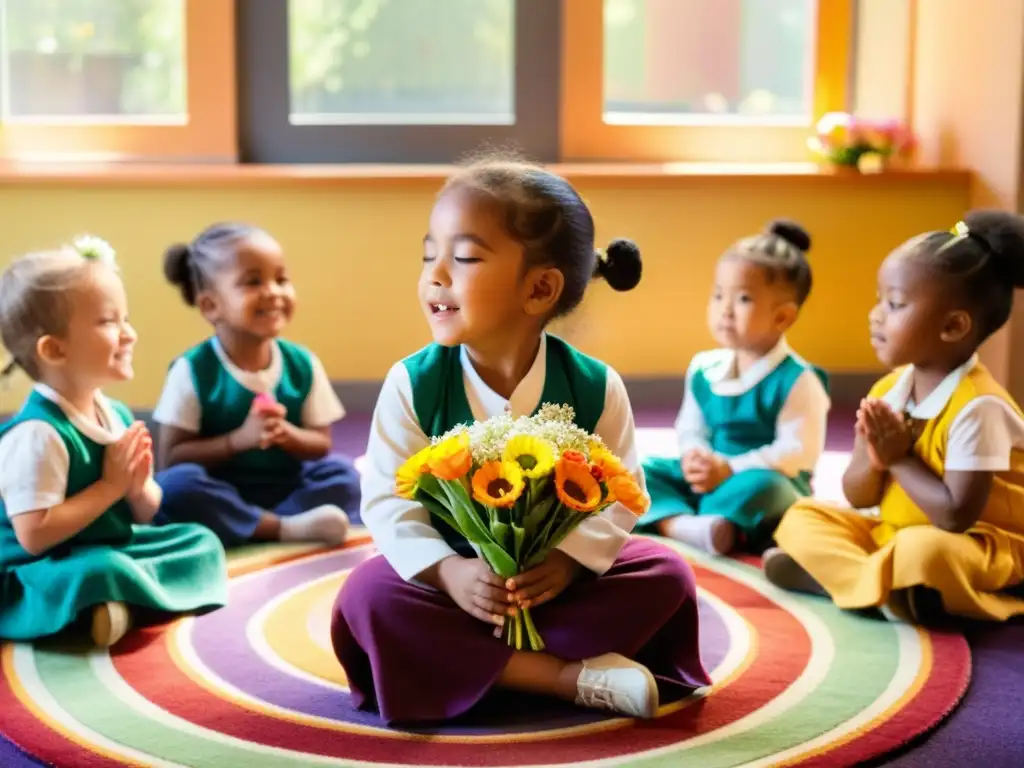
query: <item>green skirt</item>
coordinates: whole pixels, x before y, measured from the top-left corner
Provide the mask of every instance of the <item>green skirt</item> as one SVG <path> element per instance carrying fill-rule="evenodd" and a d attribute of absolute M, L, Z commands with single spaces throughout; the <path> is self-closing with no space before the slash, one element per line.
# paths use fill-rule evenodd
<path fill-rule="evenodd" d="M 756 548 L 769 541 L 783 514 L 799 499 L 810 494 L 810 476 L 805 472 L 793 478 L 769 469 L 749 469 L 732 476 L 708 494 L 699 494 L 692 489 L 683 476 L 680 459 L 658 457 L 644 462 L 643 467 L 648 492 L 651 499 L 651 507 L 638 522 L 638 530 L 653 532 L 657 522 L 679 515 L 716 515 L 724 517 L 737 526 L 747 545 Z"/>
<path fill-rule="evenodd" d="M 87 545 L 57 548 L 58 555 L 44 554 L 37 560 L 14 566 L 0 566 L 0 639 L 31 640 L 56 633 L 72 624 L 81 612 L 102 603 L 118 601 L 133 606 L 169 613 L 184 613 L 223 606 L 227 599 L 227 574 L 224 550 L 216 536 L 206 528 L 195 524 L 178 524 L 163 526 L 133 526 L 132 540 L 123 546 Z"/>

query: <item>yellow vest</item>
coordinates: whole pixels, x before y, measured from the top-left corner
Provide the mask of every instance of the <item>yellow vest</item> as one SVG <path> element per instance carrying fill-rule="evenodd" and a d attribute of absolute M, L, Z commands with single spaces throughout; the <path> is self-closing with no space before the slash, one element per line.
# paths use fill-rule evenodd
<path fill-rule="evenodd" d="M 946 404 L 936 417 L 916 424 L 921 432 L 914 445 L 914 451 L 928 467 L 940 477 L 944 477 L 946 452 L 950 428 L 964 408 L 975 399 L 982 396 L 995 396 L 1007 403 L 1021 416 L 1022 411 L 1010 395 L 990 374 L 984 366 L 979 363 L 965 374 Z M 979 521 L 1000 529 L 1024 534 L 1024 453 L 1015 449 L 1010 456 L 1010 471 L 996 474 L 988 500 Z M 889 540 L 897 529 L 909 526 L 931 524 L 929 519 L 898 484 L 890 480 L 886 485 L 880 505 L 881 524 L 874 529 L 873 537 L 880 546 Z M 880 399 L 895 386 L 905 369 L 900 368 L 894 371 L 875 384 L 868 396 Z"/>

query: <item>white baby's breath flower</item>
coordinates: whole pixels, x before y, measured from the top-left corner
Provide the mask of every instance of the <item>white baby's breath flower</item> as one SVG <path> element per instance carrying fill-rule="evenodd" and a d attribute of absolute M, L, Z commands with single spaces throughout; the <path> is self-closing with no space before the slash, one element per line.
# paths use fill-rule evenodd
<path fill-rule="evenodd" d="M 106 265 L 113 266 L 116 262 L 116 252 L 110 244 L 101 238 L 91 235 L 83 235 L 76 238 L 72 244 L 76 251 L 84 258 L 97 261 Z"/>
<path fill-rule="evenodd" d="M 601 440 L 575 424 L 575 412 L 571 406 L 546 403 L 540 407 L 535 415 L 513 418 L 507 414 L 500 414 L 483 421 L 457 425 L 439 437 L 433 438 L 432 443 L 437 444 L 461 434 L 468 434 L 474 464 L 478 466 L 490 461 L 500 460 L 507 442 L 516 436 L 525 435 L 531 436 L 550 442 L 558 456 L 568 450 L 578 451 L 589 459 L 590 447 L 592 443 L 603 444 Z"/>

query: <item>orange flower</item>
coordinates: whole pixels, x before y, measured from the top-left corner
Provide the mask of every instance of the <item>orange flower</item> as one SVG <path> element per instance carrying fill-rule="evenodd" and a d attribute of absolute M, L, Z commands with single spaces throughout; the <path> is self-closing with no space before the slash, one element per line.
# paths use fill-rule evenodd
<path fill-rule="evenodd" d="M 564 459 L 555 463 L 555 488 L 558 499 L 564 506 L 579 512 L 592 512 L 600 505 L 602 498 L 602 491 L 598 482 L 593 478 L 587 465 Z"/>
<path fill-rule="evenodd" d="M 493 507 L 512 507 L 522 494 L 524 487 L 523 471 L 516 462 L 489 461 L 474 473 L 472 480 L 472 489 L 474 498 L 483 505 Z"/>
<path fill-rule="evenodd" d="M 573 450 L 565 450 L 562 455 L 562 459 L 566 461 L 585 465 L 587 462 L 586 458 L 581 452 Z"/>
<path fill-rule="evenodd" d="M 625 474 L 629 474 L 628 470 L 619 458 L 602 446 L 592 445 L 590 449 L 591 460 L 594 466 L 600 469 L 602 476 L 605 480 Z"/>
<path fill-rule="evenodd" d="M 610 477 L 607 481 L 607 485 L 609 493 L 609 501 L 614 501 L 620 503 L 635 515 L 640 516 L 647 511 L 649 504 L 648 499 L 633 476 L 629 472 Z"/>
<path fill-rule="evenodd" d="M 469 436 L 465 433 L 461 433 L 432 447 L 428 462 L 429 471 L 439 479 L 450 480 L 457 480 L 468 474 L 472 465 Z"/>
<path fill-rule="evenodd" d="M 412 499 L 417 488 L 420 476 L 428 471 L 428 459 L 433 447 L 429 445 L 408 459 L 396 472 L 395 494 L 403 498 Z"/>

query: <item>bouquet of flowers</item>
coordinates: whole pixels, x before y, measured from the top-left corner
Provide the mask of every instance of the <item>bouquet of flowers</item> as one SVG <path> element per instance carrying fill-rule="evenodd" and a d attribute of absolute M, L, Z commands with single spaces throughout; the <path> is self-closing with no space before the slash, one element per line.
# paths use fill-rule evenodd
<path fill-rule="evenodd" d="M 573 408 L 544 404 L 534 416 L 513 418 L 504 414 L 470 425 L 459 425 L 410 458 L 396 473 L 396 493 L 404 498 L 413 499 L 472 543 L 495 573 L 505 580 L 540 564 L 555 547 L 584 520 L 616 502 L 640 516 L 649 504 L 636 479 L 597 437 L 575 426 Z M 518 649 L 543 650 L 544 644 L 527 609 L 520 609 L 511 621 L 506 620 L 503 634 L 508 643 Z"/>
<path fill-rule="evenodd" d="M 914 136 L 904 124 L 896 120 L 870 120 L 856 117 L 847 113 L 833 112 L 824 115 L 816 126 L 815 135 L 808 139 L 808 146 L 815 155 L 837 166 L 853 168 L 863 171 L 879 171 L 892 159 L 908 157 L 915 146 Z"/>

